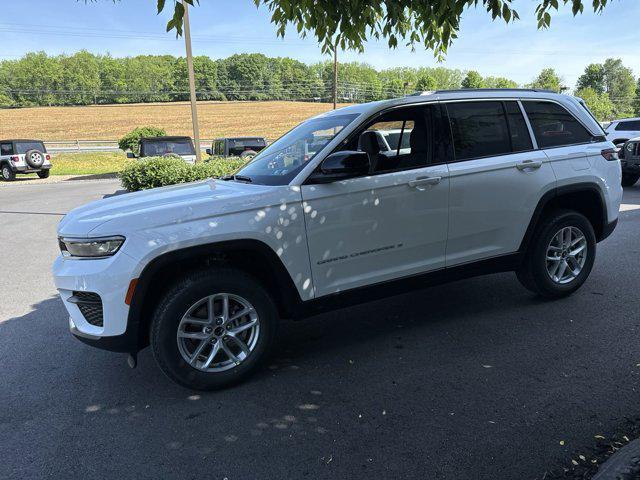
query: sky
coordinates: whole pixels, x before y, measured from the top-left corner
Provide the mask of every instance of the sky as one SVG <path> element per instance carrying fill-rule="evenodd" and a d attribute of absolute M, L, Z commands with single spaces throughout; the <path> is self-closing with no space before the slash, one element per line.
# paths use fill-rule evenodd
<path fill-rule="evenodd" d="M 364 53 L 339 52 L 340 61 L 364 61 L 378 69 L 405 66 L 439 66 L 479 71 L 483 76 L 501 76 L 510 78 L 522 85 L 529 82 L 545 67 L 553 67 L 562 77 L 566 86 L 572 87 L 588 63 L 600 63 L 610 57 L 620 58 L 636 75 L 640 74 L 640 48 L 640 31 L 637 27 L 637 20 L 640 16 L 640 0 L 613 0 L 601 15 L 590 11 L 590 0 L 585 0 L 585 13 L 574 18 L 569 7 L 563 7 L 554 15 L 550 29 L 541 31 L 536 28 L 535 11 L 536 0 L 515 0 L 514 6 L 520 15 L 520 20 L 508 25 L 499 20 L 493 21 L 483 8 L 470 8 L 464 13 L 459 36 L 443 63 L 438 63 L 431 52 L 417 45 L 415 51 L 403 46 L 391 51 L 384 42 L 368 41 Z M 155 10 L 156 0 L 122 0 L 115 4 L 110 0 L 95 0 L 87 4 L 82 0 L 3 0 L 3 14 L 0 18 L 0 59 L 15 59 L 30 51 L 44 51 L 50 54 L 71 54 L 82 49 L 97 53 L 109 53 L 115 56 L 132 56 L 140 54 L 161 54 L 184 55 L 184 42 L 164 30 L 170 12 L 157 16 Z M 314 38 L 301 39 L 294 30 L 288 31 L 283 40 L 277 37 L 266 7 L 256 8 L 252 0 L 201 0 L 201 5 L 193 9 L 191 15 L 194 54 L 220 58 L 236 53 L 257 52 L 272 56 L 287 56 L 309 63 L 326 60 Z"/>

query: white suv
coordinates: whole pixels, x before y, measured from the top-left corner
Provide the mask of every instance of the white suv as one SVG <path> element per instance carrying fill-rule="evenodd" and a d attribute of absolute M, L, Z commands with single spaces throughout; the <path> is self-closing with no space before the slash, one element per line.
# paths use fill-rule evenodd
<path fill-rule="evenodd" d="M 597 245 L 615 229 L 622 195 L 620 160 L 599 124 L 576 98 L 547 92 L 518 90 L 436 91 L 388 101 L 351 106 L 310 118 L 269 146 L 234 176 L 113 197 L 75 209 L 61 221 L 58 231 L 62 253 L 53 266 L 56 286 L 69 313 L 71 333 L 90 345 L 133 354 L 150 344 L 159 366 L 173 380 L 192 389 L 216 389 L 244 378 L 263 361 L 275 337 L 279 318 L 295 318 L 466 276 L 513 270 L 526 288 L 549 299 L 569 295 L 583 285 L 593 266 Z M 409 146 L 391 155 L 382 151 L 375 132 L 390 130 L 409 135 Z"/>
<path fill-rule="evenodd" d="M 11 181 L 15 180 L 17 174 L 37 173 L 38 177 L 43 178 L 49 177 L 51 166 L 51 158 L 41 140 L 0 140 L 0 173 L 4 181 Z"/>
<path fill-rule="evenodd" d="M 613 121 L 605 127 L 606 138 L 611 141 L 617 146 L 620 147 L 627 141 L 633 138 L 640 136 L 640 118 L 630 118 L 626 119 L 622 119 Z"/>

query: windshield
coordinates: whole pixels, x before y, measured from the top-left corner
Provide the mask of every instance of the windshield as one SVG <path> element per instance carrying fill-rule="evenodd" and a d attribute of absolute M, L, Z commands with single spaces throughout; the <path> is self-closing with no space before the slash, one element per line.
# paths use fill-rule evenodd
<path fill-rule="evenodd" d="M 315 155 L 323 149 L 339 132 L 353 121 L 360 114 L 351 114 L 349 115 L 334 115 L 311 119 L 297 126 L 268 147 L 262 150 L 252 161 L 239 171 L 238 175 L 250 178 L 253 183 L 269 185 L 287 185 Z"/>
<path fill-rule="evenodd" d="M 192 142 L 186 139 L 184 140 L 143 141 L 141 147 L 141 156 L 147 157 L 154 156 L 161 156 L 169 154 L 184 155 L 195 155 L 195 151 Z"/>
<path fill-rule="evenodd" d="M 15 142 L 15 154 L 24 154 L 30 150 L 38 150 L 42 152 L 46 152 L 43 142 Z"/>

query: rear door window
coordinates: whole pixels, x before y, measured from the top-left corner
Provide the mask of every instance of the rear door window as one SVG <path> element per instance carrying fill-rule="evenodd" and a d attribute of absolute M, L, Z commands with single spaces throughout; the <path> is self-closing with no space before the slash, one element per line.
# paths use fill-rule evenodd
<path fill-rule="evenodd" d="M 451 129 L 456 161 L 507 154 L 512 152 L 510 131 L 502 101 L 482 101 L 480 102 L 455 102 L 446 104 Z"/>
<path fill-rule="evenodd" d="M 519 105 L 514 101 L 509 101 L 504 103 L 507 117 L 513 152 L 519 152 L 532 150 L 533 146 L 529 130 Z"/>
<path fill-rule="evenodd" d="M 524 101 L 522 102 L 540 148 L 549 148 L 579 144 L 592 142 L 593 136 L 577 119 L 561 106 L 555 103 L 543 101 Z"/>

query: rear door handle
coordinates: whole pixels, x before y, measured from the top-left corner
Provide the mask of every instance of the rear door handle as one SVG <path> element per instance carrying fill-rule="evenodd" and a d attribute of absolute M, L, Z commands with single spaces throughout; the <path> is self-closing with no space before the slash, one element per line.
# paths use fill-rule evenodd
<path fill-rule="evenodd" d="M 439 183 L 443 178 L 439 176 L 434 176 L 432 177 L 418 177 L 415 179 L 408 182 L 409 187 L 416 188 L 429 185 L 435 185 Z"/>
<path fill-rule="evenodd" d="M 526 160 L 516 164 L 516 168 L 519 170 L 536 169 L 540 168 L 542 165 L 542 161 L 536 160 Z"/>

